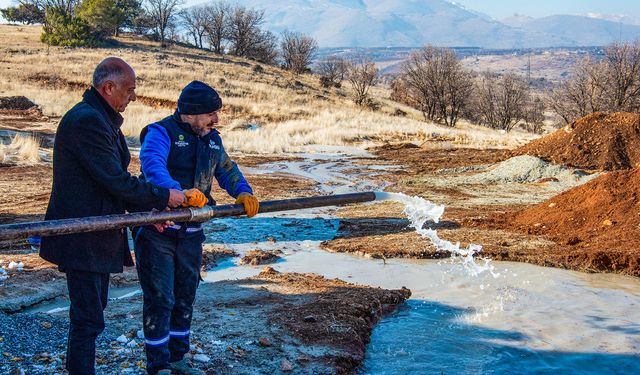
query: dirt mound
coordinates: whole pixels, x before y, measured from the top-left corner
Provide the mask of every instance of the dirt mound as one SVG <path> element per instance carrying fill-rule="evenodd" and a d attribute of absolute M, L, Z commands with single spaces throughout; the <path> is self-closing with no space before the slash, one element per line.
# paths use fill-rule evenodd
<path fill-rule="evenodd" d="M 515 150 L 512 155 L 533 155 L 557 164 L 563 164 L 579 168 L 609 170 L 629 169 L 640 165 L 640 114 L 635 113 L 617 112 L 612 113 L 596 112 L 573 122 L 565 127 L 549 135 L 531 142 Z"/>
<path fill-rule="evenodd" d="M 505 225 L 529 233 L 546 235 L 559 244 L 570 246 L 573 251 L 568 255 L 572 262 L 582 263 L 582 268 L 628 273 L 640 277 L 640 250 L 636 246 L 640 233 L 640 167 L 631 170 L 612 172 L 601 176 L 581 186 L 568 191 L 540 204 L 516 213 L 505 221 Z"/>
<path fill-rule="evenodd" d="M 37 106 L 36 104 L 29 99 L 23 96 L 10 96 L 6 97 L 0 97 L 0 110 L 27 110 Z"/>

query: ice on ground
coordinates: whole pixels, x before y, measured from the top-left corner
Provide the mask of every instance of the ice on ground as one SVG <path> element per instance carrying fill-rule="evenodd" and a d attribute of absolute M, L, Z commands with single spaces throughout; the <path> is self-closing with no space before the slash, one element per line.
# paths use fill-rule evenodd
<path fill-rule="evenodd" d="M 9 264 L 8 269 L 11 270 L 15 269 L 18 271 L 23 271 L 24 266 L 23 262 L 15 263 L 17 262 L 11 261 Z"/>
<path fill-rule="evenodd" d="M 502 183 L 533 183 L 545 180 L 563 185 L 572 186 L 584 183 L 597 176 L 597 174 L 589 174 L 581 170 L 551 163 L 530 155 L 521 155 L 506 160 L 497 164 L 492 168 L 484 172 L 469 176 L 460 176 L 455 179 L 462 183 L 477 183 L 481 184 Z"/>
<path fill-rule="evenodd" d="M 204 354 L 197 354 L 193 356 L 193 360 L 198 361 L 196 362 L 206 363 L 210 361 L 210 357 Z"/>
<path fill-rule="evenodd" d="M 117 342 L 124 344 L 125 344 L 130 340 L 123 334 L 116 339 Z"/>

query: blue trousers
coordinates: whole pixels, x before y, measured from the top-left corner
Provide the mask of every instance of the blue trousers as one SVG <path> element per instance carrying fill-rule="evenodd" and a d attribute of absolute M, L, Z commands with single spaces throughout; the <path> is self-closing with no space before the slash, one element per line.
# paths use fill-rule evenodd
<path fill-rule="evenodd" d="M 75 270 L 67 270 L 66 275 L 70 301 L 70 324 L 67 347 L 66 368 L 70 375 L 95 375 L 95 358 L 96 346 L 95 342 L 98 335 L 104 331 L 105 325 L 103 311 L 106 307 L 108 299 L 109 274 Z"/>
<path fill-rule="evenodd" d="M 143 324 L 148 374 L 156 374 L 160 369 L 169 369 L 169 363 L 181 360 L 189 350 L 189 339 L 194 300 L 200 277 L 200 270 L 202 259 L 202 247 L 205 237 L 202 231 L 194 233 L 174 232 L 160 233 L 146 226 L 135 233 L 135 244 L 136 266 L 144 297 L 143 316 Z"/>

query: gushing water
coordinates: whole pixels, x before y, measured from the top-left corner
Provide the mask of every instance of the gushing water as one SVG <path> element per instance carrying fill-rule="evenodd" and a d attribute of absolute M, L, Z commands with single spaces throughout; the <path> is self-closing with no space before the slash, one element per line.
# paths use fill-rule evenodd
<path fill-rule="evenodd" d="M 444 212 L 444 205 L 438 205 L 419 197 L 413 196 L 413 197 L 400 193 L 376 192 L 376 200 L 392 200 L 402 203 L 406 206 L 403 211 L 411 222 L 410 226 L 414 228 L 421 236 L 428 239 L 439 250 L 451 253 L 451 262 L 455 264 L 460 264 L 471 276 L 477 276 L 485 272 L 489 272 L 495 279 L 499 276 L 489 258 L 478 258 L 481 262 L 476 261 L 475 257 L 482 249 L 481 245 L 470 244 L 465 248 L 461 248 L 460 242 L 453 243 L 439 237 L 436 230 L 425 226 L 430 221 L 437 224 Z"/>

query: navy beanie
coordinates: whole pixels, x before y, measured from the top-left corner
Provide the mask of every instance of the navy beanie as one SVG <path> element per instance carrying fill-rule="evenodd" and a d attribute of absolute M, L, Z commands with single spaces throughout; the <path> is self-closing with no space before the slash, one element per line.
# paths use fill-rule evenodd
<path fill-rule="evenodd" d="M 216 91 L 208 85 L 200 81 L 194 80 L 183 89 L 178 99 L 177 107 L 179 114 L 192 115 L 204 114 L 219 111 L 222 107 L 222 100 Z"/>

